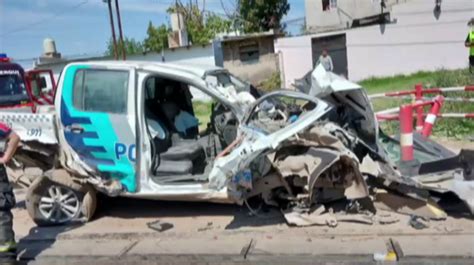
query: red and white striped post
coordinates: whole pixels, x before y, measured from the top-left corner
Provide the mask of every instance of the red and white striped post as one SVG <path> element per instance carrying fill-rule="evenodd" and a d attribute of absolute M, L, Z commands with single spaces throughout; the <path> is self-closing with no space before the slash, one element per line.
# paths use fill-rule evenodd
<path fill-rule="evenodd" d="M 416 119 L 416 131 L 420 131 L 422 130 L 424 125 L 423 114 L 423 105 L 422 107 L 421 105 L 416 107 L 417 118 Z M 417 104 L 422 103 L 423 101 L 423 88 L 422 84 L 419 84 L 415 85 L 415 99 Z"/>
<path fill-rule="evenodd" d="M 413 136 L 413 106 L 410 104 L 400 106 L 399 118 L 400 120 L 400 138 L 401 158 L 401 162 L 409 162 L 414 160 Z"/>
<path fill-rule="evenodd" d="M 444 101 L 443 96 L 439 95 L 433 100 L 433 104 L 428 115 L 426 117 L 424 125 L 422 131 L 422 136 L 428 138 L 431 134 L 434 124 L 438 115 L 439 115 L 443 102 Z"/>

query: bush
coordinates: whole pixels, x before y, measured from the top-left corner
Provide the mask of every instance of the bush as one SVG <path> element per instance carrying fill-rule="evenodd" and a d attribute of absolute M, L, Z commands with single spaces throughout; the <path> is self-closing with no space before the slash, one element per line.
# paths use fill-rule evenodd
<path fill-rule="evenodd" d="M 262 90 L 267 92 L 279 89 L 283 88 L 282 87 L 280 76 L 280 72 L 274 72 L 269 78 L 261 82 L 258 86 L 256 87 Z"/>

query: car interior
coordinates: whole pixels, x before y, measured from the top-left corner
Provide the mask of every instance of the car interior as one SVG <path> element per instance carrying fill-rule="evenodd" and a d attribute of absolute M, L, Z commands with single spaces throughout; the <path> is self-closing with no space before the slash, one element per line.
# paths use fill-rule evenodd
<path fill-rule="evenodd" d="M 212 162 L 217 154 L 222 150 L 221 138 L 217 133 L 213 120 L 223 121 L 222 115 L 233 116 L 229 114 L 229 110 L 221 105 L 212 102 L 211 122 L 205 125 L 205 130 L 199 131 L 200 122 L 196 117 L 189 84 L 166 78 L 151 76 L 145 82 L 145 114 L 148 132 L 150 136 L 152 149 L 152 162 L 151 173 L 153 181 L 160 183 L 206 182 L 208 174 L 212 167 Z M 235 121 L 233 127 L 236 131 Z"/>

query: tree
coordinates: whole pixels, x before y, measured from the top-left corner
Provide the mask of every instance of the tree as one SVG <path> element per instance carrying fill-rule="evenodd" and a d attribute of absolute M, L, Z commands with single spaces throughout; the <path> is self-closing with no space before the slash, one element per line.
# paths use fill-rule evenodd
<path fill-rule="evenodd" d="M 124 37 L 124 41 L 125 49 L 127 55 L 142 53 L 144 52 L 144 47 L 142 42 L 138 41 L 137 42 L 134 38 L 130 38 Z M 114 54 L 114 48 L 112 38 L 110 38 L 107 43 L 107 46 L 106 55 L 113 56 Z M 122 52 L 122 45 L 119 39 L 117 42 L 118 55 L 119 53 L 119 56 Z"/>
<path fill-rule="evenodd" d="M 231 26 L 231 22 L 220 17 L 212 13 L 210 13 L 204 16 L 205 24 L 196 23 L 191 20 L 186 23 L 188 33 L 190 41 L 194 44 L 198 44 L 203 45 L 208 44 L 212 40 L 213 40 L 218 33 L 228 32 Z"/>
<path fill-rule="evenodd" d="M 204 1 L 202 9 L 200 8 L 197 1 L 194 3 L 191 1 L 185 5 L 180 2 L 182 1 L 176 1 L 176 4 L 168 8 L 168 13 L 179 13 L 183 15 L 189 41 L 194 44 L 202 44 L 200 45 L 208 44 L 218 33 L 230 31 L 231 26 L 231 21 L 221 17 L 214 13 L 205 11 Z"/>
<path fill-rule="evenodd" d="M 277 31 L 281 31 L 285 28 L 281 23 L 282 17 L 286 15 L 290 8 L 288 0 L 239 0 L 239 11 L 241 18 L 243 26 L 243 30 L 246 32 L 256 32 L 267 31 L 271 29 Z"/>
<path fill-rule="evenodd" d="M 163 24 L 157 27 L 153 26 L 152 22 L 150 20 L 147 31 L 147 36 L 144 41 L 144 47 L 146 51 L 150 51 L 159 52 L 163 49 L 168 48 L 168 35 L 170 31 L 169 27 Z"/>

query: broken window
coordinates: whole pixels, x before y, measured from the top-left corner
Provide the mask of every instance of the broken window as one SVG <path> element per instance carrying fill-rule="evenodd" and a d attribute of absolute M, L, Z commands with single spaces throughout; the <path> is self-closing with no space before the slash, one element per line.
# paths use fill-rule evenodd
<path fill-rule="evenodd" d="M 323 11 L 330 11 L 328 10 L 336 9 L 337 7 L 337 0 L 322 0 L 322 7 Z"/>
<path fill-rule="evenodd" d="M 259 46 L 257 41 L 253 41 L 249 42 L 246 42 L 242 43 L 239 47 L 239 53 L 240 61 L 243 62 L 247 62 L 258 61 L 259 59 Z"/>
<path fill-rule="evenodd" d="M 328 11 L 329 9 L 329 4 L 330 6 L 329 1 L 330 0 L 322 0 L 322 7 L 323 11 Z"/>
<path fill-rule="evenodd" d="M 87 70 L 78 70 L 74 79 L 74 88 L 73 103 L 75 108 L 85 111 L 115 113 L 126 113 L 128 84 L 128 71 L 100 70 L 95 70 L 89 69 Z"/>

